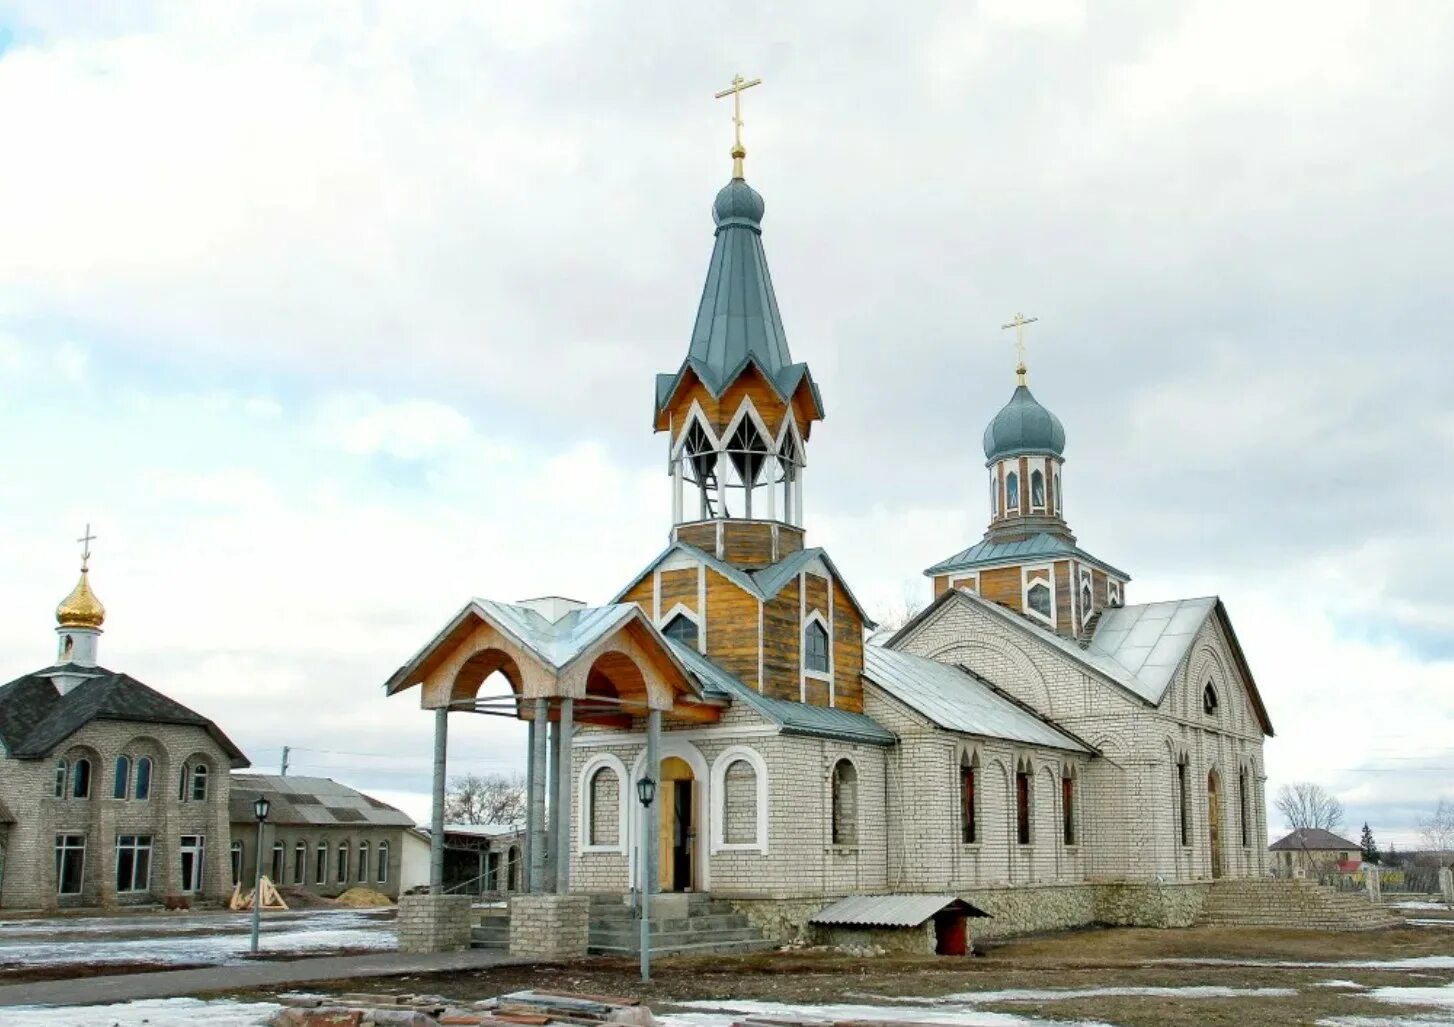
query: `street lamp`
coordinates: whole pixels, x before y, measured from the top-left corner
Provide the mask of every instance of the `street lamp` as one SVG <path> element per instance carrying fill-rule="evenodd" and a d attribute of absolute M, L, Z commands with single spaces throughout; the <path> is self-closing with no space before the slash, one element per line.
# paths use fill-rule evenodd
<path fill-rule="evenodd" d="M 648 813 L 656 795 L 657 782 L 647 774 L 635 782 L 638 799 L 642 807 L 642 840 L 637 862 L 641 878 L 640 970 L 642 982 L 650 982 L 650 903 L 651 883 L 649 875 L 650 861 L 647 854 L 653 842 L 651 835 L 651 821 Z"/>
<path fill-rule="evenodd" d="M 254 814 L 257 824 L 257 835 L 255 855 L 255 876 L 252 911 L 250 952 L 256 955 L 259 945 L 261 894 L 260 884 L 262 875 L 263 829 L 270 810 L 270 802 L 265 795 L 260 794 L 254 803 Z"/>

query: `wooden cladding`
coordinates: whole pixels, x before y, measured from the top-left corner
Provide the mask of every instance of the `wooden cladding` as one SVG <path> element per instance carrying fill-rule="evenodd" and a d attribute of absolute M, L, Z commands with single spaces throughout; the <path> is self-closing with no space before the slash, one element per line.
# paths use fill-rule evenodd
<path fill-rule="evenodd" d="M 999 568 L 991 568 L 980 571 L 980 595 L 993 602 L 1002 604 L 1018 611 L 1022 609 L 1022 569 L 1018 566 Z"/>
<path fill-rule="evenodd" d="M 743 569 L 754 570 L 769 566 L 804 548 L 804 532 L 802 528 L 777 521 L 723 518 L 679 524 L 674 528 L 673 539 L 693 546 Z"/>
<path fill-rule="evenodd" d="M 765 684 L 763 692 L 772 697 L 797 701 L 801 698 L 800 673 L 801 647 L 799 582 L 795 578 L 763 607 L 763 661 Z"/>
<path fill-rule="evenodd" d="M 660 596 L 660 609 L 663 616 L 679 604 L 695 613 L 698 612 L 698 594 L 699 572 L 696 567 L 676 570 L 665 570 L 660 572 L 661 591 Z"/>
<path fill-rule="evenodd" d="M 835 705 L 839 708 L 858 713 L 863 711 L 863 694 L 861 677 L 863 670 L 863 621 L 849 600 L 840 582 L 834 582 L 833 595 L 833 637 Z"/>
<path fill-rule="evenodd" d="M 714 433 L 720 437 L 736 416 L 745 400 L 750 399 L 754 408 L 776 440 L 790 412 L 804 441 L 809 437 L 813 421 L 820 419 L 805 379 L 788 403 L 784 401 L 775 389 L 755 367 L 749 366 L 723 393 L 720 398 L 713 397 L 708 389 L 693 375 L 690 384 L 680 389 L 669 407 L 658 416 L 657 431 L 671 428 L 676 439 L 689 419 L 694 404 L 699 407 Z"/>
<path fill-rule="evenodd" d="M 805 604 L 805 613 L 817 612 L 824 617 L 825 621 L 829 619 L 828 586 L 828 580 L 814 574 L 806 575 Z"/>
<path fill-rule="evenodd" d="M 680 541 L 714 555 L 717 549 L 717 521 L 703 521 L 679 525 L 674 529 L 674 537 L 676 541 Z"/>
<path fill-rule="evenodd" d="M 758 688 L 759 678 L 758 600 L 718 573 L 709 569 L 707 573 L 706 591 L 707 656 L 751 688 Z"/>

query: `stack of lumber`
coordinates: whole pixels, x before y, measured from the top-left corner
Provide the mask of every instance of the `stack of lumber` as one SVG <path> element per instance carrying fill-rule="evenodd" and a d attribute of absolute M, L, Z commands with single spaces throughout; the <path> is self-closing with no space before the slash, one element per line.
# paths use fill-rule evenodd
<path fill-rule="evenodd" d="M 457 1005 L 436 997 L 396 993 L 355 993 L 326 999 L 315 996 L 280 996 L 278 1000 L 286 1006 L 269 1021 L 270 1027 L 508 1027 L 566 1027 L 570 1025 L 589 1025 L 593 1027 L 652 1027 L 656 1023 L 649 1009 L 630 997 L 535 991 L 523 991 L 467 1006 Z"/>
<path fill-rule="evenodd" d="M 568 992 L 522 991 L 502 996 L 495 1000 L 492 1008 L 482 1011 L 485 1018 L 480 1021 L 486 1027 L 502 1027 L 506 1025 L 531 1025 L 537 1027 L 556 1025 L 626 1025 L 630 1027 L 651 1027 L 655 1022 L 649 1009 L 641 1005 L 638 999 L 622 996 L 585 994 Z"/>

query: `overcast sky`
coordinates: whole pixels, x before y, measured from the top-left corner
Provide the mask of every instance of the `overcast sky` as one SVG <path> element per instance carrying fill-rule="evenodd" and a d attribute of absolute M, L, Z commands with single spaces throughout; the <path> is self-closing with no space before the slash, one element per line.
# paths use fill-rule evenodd
<path fill-rule="evenodd" d="M 920 569 L 978 539 L 987 518 L 980 432 L 1013 388 L 1013 342 L 998 326 L 1018 310 L 1041 318 L 1029 333 L 1031 385 L 1067 426 L 1067 515 L 1083 547 L 1133 574 L 1129 602 L 1218 593 L 1227 603 L 1278 732 L 1267 746 L 1270 787 L 1301 778 L 1328 784 L 1383 839 L 1412 844 L 1416 819 L 1454 791 L 1454 486 L 1454 374 L 1447 348 L 1454 263 L 1454 6 L 1441 2 L 1203 2 L 1091 5 L 1065 0 L 896 5 L 731 3 L 128 4 L 0 2 L 0 681 L 49 663 L 54 607 L 74 582 L 80 528 L 96 526 L 93 585 L 109 609 L 101 658 L 217 719 L 262 770 L 292 744 L 294 772 L 330 775 L 425 814 L 431 721 L 410 695 L 384 700 L 380 684 L 472 595 L 508 600 L 549 592 L 605 601 L 666 542 L 665 440 L 650 433 L 652 378 L 684 357 L 711 244 L 710 200 L 729 175 L 730 104 L 711 98 L 737 71 L 765 79 L 745 97 L 748 178 L 766 197 L 765 242 L 794 358 L 810 362 L 829 411 L 808 447 L 807 525 L 871 607 L 929 593 Z M 452 770 L 514 767 L 523 735 L 512 723 L 457 716 Z"/>

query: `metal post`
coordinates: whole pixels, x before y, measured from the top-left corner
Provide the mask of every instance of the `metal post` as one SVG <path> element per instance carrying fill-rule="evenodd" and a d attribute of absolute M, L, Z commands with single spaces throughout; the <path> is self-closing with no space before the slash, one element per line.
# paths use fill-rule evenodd
<path fill-rule="evenodd" d="M 648 891 L 653 894 L 660 891 L 659 853 L 660 821 L 660 801 L 652 804 L 648 812 L 652 844 L 648 846 L 648 862 L 649 866 Z M 660 751 L 661 711 L 653 709 L 648 714 L 647 748 L 647 764 L 650 776 L 660 782 Z M 658 797 L 662 795 L 662 789 L 658 785 Z"/>
<path fill-rule="evenodd" d="M 522 878 L 516 886 L 528 891 L 529 868 L 532 864 L 534 818 L 532 799 L 534 792 L 534 761 L 533 757 L 536 733 L 536 723 L 533 718 L 527 721 L 526 782 L 526 821 L 519 872 Z"/>
<path fill-rule="evenodd" d="M 437 895 L 443 892 L 445 803 L 447 748 L 447 724 L 448 708 L 444 707 L 435 710 L 435 725 L 430 850 L 430 894 Z"/>
<path fill-rule="evenodd" d="M 561 726 L 558 720 L 550 725 L 549 736 L 549 749 L 547 759 L 547 775 L 548 816 L 546 830 L 546 879 L 544 889 L 547 893 L 556 891 L 560 858 L 558 846 L 558 827 L 560 820 L 560 778 Z"/>
<path fill-rule="evenodd" d="M 530 756 L 532 773 L 531 790 L 529 798 L 530 833 L 530 859 L 529 892 L 537 895 L 544 890 L 546 848 L 545 819 L 546 752 L 548 713 L 548 698 L 537 698 L 535 704 L 532 749 Z"/>
<path fill-rule="evenodd" d="M 642 810 L 642 851 L 637 861 L 642 871 L 641 894 L 640 965 L 642 981 L 650 981 L 651 947 L 651 924 L 650 915 L 651 897 L 659 888 L 659 878 L 657 854 L 659 832 L 657 814 L 658 804 L 653 802 Z M 652 708 L 648 715 L 647 743 L 644 776 L 657 780 L 660 776 L 660 734 L 661 712 Z"/>
<path fill-rule="evenodd" d="M 255 857 L 255 875 L 253 899 L 251 915 L 251 929 L 250 952 L 256 955 L 259 945 L 261 896 L 260 885 L 262 874 L 263 834 L 265 820 L 258 818 L 257 823 L 257 837 Z"/>
<path fill-rule="evenodd" d="M 564 895 L 569 893 L 572 810 L 572 777 L 571 773 L 573 724 L 573 699 L 566 698 L 561 701 L 561 711 L 559 721 L 558 761 L 556 777 L 558 810 L 555 823 L 556 833 L 555 851 L 557 855 L 556 890 L 558 894 Z"/>

